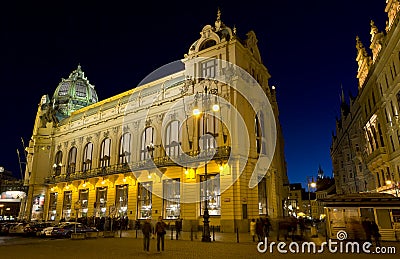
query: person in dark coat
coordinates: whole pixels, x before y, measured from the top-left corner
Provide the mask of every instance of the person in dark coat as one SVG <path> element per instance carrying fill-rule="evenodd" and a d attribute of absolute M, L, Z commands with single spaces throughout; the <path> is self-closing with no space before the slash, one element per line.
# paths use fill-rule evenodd
<path fill-rule="evenodd" d="M 182 219 L 178 218 L 175 222 L 176 234 L 176 239 L 177 241 L 180 235 L 181 230 L 182 232 Z"/>
<path fill-rule="evenodd" d="M 370 221 L 371 233 L 374 238 L 376 246 L 380 246 L 380 239 L 381 235 L 379 231 L 379 228 L 375 221 L 372 220 Z"/>
<path fill-rule="evenodd" d="M 143 237 L 144 247 L 144 251 L 148 253 L 149 253 L 150 242 L 150 238 L 153 231 L 153 227 L 149 218 L 148 217 L 142 226 L 142 230 L 141 228 L 144 238 Z"/>
<path fill-rule="evenodd" d="M 364 230 L 366 238 L 367 241 L 371 242 L 371 225 L 369 220 L 368 217 L 366 217 L 362 220 L 361 224 Z"/>
<path fill-rule="evenodd" d="M 259 242 L 263 241 L 264 230 L 263 226 L 263 222 L 258 218 L 256 221 L 256 232 L 258 239 Z"/>
<path fill-rule="evenodd" d="M 157 236 L 157 252 L 160 252 L 160 241 L 161 243 L 161 250 L 164 251 L 164 237 L 166 233 L 166 226 L 167 226 L 165 222 L 163 221 L 162 216 L 159 216 L 158 221 L 156 224 L 155 228 L 155 232 Z"/>

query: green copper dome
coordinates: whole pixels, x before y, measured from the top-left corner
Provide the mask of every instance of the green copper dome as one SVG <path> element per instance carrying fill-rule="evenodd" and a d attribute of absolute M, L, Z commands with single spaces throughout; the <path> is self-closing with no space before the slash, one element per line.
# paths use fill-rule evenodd
<path fill-rule="evenodd" d="M 97 94 L 95 90 L 93 85 L 90 84 L 88 79 L 85 77 L 80 65 L 78 65 L 77 69 L 72 72 L 67 79 L 62 79 L 55 91 L 53 96 L 53 100 L 54 106 L 56 110 L 56 116 L 59 121 L 69 116 L 73 112 L 87 106 L 97 102 L 98 100 Z"/>

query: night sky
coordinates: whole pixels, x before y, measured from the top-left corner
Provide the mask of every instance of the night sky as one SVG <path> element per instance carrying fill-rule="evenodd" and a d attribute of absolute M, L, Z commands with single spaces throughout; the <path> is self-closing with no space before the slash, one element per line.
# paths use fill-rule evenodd
<path fill-rule="evenodd" d="M 94 3 L 80 3 L 72 1 L 54 1 L 46 4 L 40 1 L 9 1 L 0 4 L 0 44 L 1 124 L 2 146 L 0 150 L 0 165 L 13 172 L 18 178 L 20 174 L 16 149 L 22 150 L 21 136 L 27 145 L 31 135 L 38 104 L 42 95 L 47 94 L 51 97 L 61 78 L 67 78 L 80 62 L 84 73 L 95 87 L 100 100 L 107 98 L 135 87 L 145 76 L 161 66 L 184 57 L 192 43 L 199 38 L 201 29 L 208 24 L 214 25 L 218 6 L 222 13 L 222 21 L 232 28 L 235 24 L 239 37 L 244 38 L 248 30 L 254 30 L 258 38 L 258 43 L 263 61 L 272 76 L 268 84 L 276 86 L 281 121 L 285 143 L 285 152 L 290 183 L 306 182 L 306 176 L 317 175 L 319 164 L 328 176 L 332 176 L 332 165 L 329 153 L 332 132 L 335 128 L 335 117 L 339 115 L 339 99 L 342 84 L 347 100 L 350 92 L 357 95 L 355 38 L 358 34 L 367 49 L 370 43 L 370 19 L 374 20 L 380 31 L 384 30 L 387 15 L 384 11 L 386 0 L 278 1 L 244 1 L 238 6 L 232 1 L 204 1 L 163 1 L 161 5 L 152 1 L 121 3 L 117 1 L 105 1 Z"/>

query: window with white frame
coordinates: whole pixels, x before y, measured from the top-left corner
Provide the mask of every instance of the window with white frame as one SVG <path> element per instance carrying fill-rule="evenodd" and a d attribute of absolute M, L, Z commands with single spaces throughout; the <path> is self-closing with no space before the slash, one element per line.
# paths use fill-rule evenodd
<path fill-rule="evenodd" d="M 211 114 L 205 114 L 207 115 L 202 114 L 199 120 L 199 145 L 200 150 L 208 150 L 217 148 L 217 141 L 219 126 L 219 121 L 216 116 L 214 116 Z M 204 118 L 202 117 L 205 116 Z"/>
<path fill-rule="evenodd" d="M 213 59 L 207 60 L 205 61 L 200 63 L 200 69 L 201 77 L 204 78 L 215 78 L 217 73 L 217 59 L 211 58 Z"/>
<path fill-rule="evenodd" d="M 267 205 L 267 191 L 266 178 L 262 178 L 260 182 L 259 180 L 258 187 L 258 199 L 259 215 L 266 215 L 268 214 Z"/>
<path fill-rule="evenodd" d="M 131 134 L 128 132 L 127 132 L 123 134 L 120 141 L 119 160 L 119 164 L 129 163 L 130 162 L 131 152 Z"/>
<path fill-rule="evenodd" d="M 101 144 L 100 155 L 100 167 L 106 167 L 110 166 L 110 161 L 111 143 L 111 139 L 109 138 L 107 138 L 103 140 Z"/>
<path fill-rule="evenodd" d="M 57 210 L 57 204 L 58 194 L 57 192 L 53 192 L 51 193 L 50 194 L 49 201 L 48 218 L 49 221 L 54 221 L 56 218 L 57 213 L 56 208 Z"/>
<path fill-rule="evenodd" d="M 107 187 L 97 187 L 96 192 L 96 202 L 95 206 L 96 214 L 97 217 L 106 217 L 107 205 Z"/>
<path fill-rule="evenodd" d="M 141 182 L 143 183 L 138 183 L 138 195 L 137 199 L 138 203 L 138 218 L 140 219 L 144 219 L 151 218 L 152 214 L 152 182 Z"/>
<path fill-rule="evenodd" d="M 179 121 L 175 120 L 171 122 L 170 122 L 166 128 L 165 137 L 165 151 L 167 156 L 170 157 L 175 157 L 179 156 L 180 143 L 179 142 Z"/>
<path fill-rule="evenodd" d="M 218 174 L 209 175 L 211 174 L 208 175 L 208 180 L 206 181 L 205 175 L 201 175 L 200 178 L 200 201 L 201 199 L 200 206 L 200 211 L 201 215 L 203 215 L 205 206 L 205 200 L 207 197 L 207 201 L 209 213 L 210 216 L 217 216 L 221 215 L 221 204 L 220 181 L 220 175 Z"/>
<path fill-rule="evenodd" d="M 87 217 L 88 215 L 88 205 L 89 193 L 89 189 L 80 189 L 79 192 L 79 199 L 81 203 L 80 214 L 79 216 L 82 217 Z"/>
<path fill-rule="evenodd" d="M 66 220 L 67 221 L 69 221 L 71 217 L 71 213 L 72 199 L 72 191 L 64 191 L 63 208 L 62 214 L 62 218 Z"/>
<path fill-rule="evenodd" d="M 166 219 L 178 219 L 180 216 L 180 180 L 181 179 L 178 178 L 174 179 L 169 179 L 163 180 L 163 193 L 164 217 Z"/>
<path fill-rule="evenodd" d="M 67 175 L 69 175 L 75 172 L 76 165 L 76 161 L 77 149 L 76 147 L 72 147 L 69 152 L 68 156 L 67 167 Z"/>
<path fill-rule="evenodd" d="M 151 157 L 153 154 L 151 153 L 155 151 L 150 149 L 153 148 L 154 148 L 153 136 L 154 132 L 154 128 L 152 127 L 146 127 L 142 134 L 141 143 L 140 160 L 145 160 L 151 158 Z"/>
<path fill-rule="evenodd" d="M 256 117 L 255 115 L 255 128 L 256 146 L 256 150 L 258 154 L 266 154 L 266 150 L 265 131 L 266 133 L 264 122 L 264 116 L 262 112 L 260 111 Z"/>
<path fill-rule="evenodd" d="M 92 164 L 93 145 L 93 144 L 94 143 L 88 142 L 90 143 L 87 143 L 84 149 L 83 155 L 82 170 L 84 172 L 91 170 Z"/>
<path fill-rule="evenodd" d="M 58 151 L 56 154 L 55 159 L 54 166 L 53 164 L 54 172 L 55 176 L 57 176 L 61 175 L 62 161 L 62 151 Z"/>
<path fill-rule="evenodd" d="M 126 215 L 127 210 L 128 206 L 128 184 L 123 184 L 125 185 L 117 185 L 116 188 L 116 199 L 115 206 L 119 213 L 119 215 Z"/>

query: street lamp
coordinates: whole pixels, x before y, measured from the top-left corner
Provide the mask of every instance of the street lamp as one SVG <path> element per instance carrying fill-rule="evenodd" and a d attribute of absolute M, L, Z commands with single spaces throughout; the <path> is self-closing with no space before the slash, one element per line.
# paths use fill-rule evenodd
<path fill-rule="evenodd" d="M 312 218 L 312 214 L 311 201 L 310 189 L 312 188 L 316 188 L 316 182 L 314 182 L 314 178 L 312 176 L 311 182 L 309 177 L 307 177 L 308 191 L 309 207 L 309 212 L 310 218 Z"/>
<path fill-rule="evenodd" d="M 217 112 L 220 108 L 217 102 L 217 97 L 215 97 L 213 104 L 209 107 L 211 103 L 210 99 L 210 95 L 217 95 L 217 89 L 208 89 L 207 85 L 205 84 L 203 93 L 200 93 L 201 103 L 202 103 L 203 115 L 202 117 L 203 121 L 203 136 L 205 136 L 207 129 L 207 116 L 208 108 L 211 108 L 213 112 Z M 207 165 L 207 160 L 204 165 L 205 187 L 204 185 L 205 198 L 204 202 L 205 206 L 203 216 L 203 221 L 204 225 L 203 229 L 202 242 L 211 242 L 210 230 L 209 221 L 208 200 L 207 185 L 208 178 Z M 197 93 L 195 97 L 196 98 L 193 113 L 194 116 L 200 116 L 202 112 L 199 107 L 197 101 L 199 97 L 199 93 Z M 208 146 L 208 142 L 203 138 L 203 150 L 207 152 Z"/>

